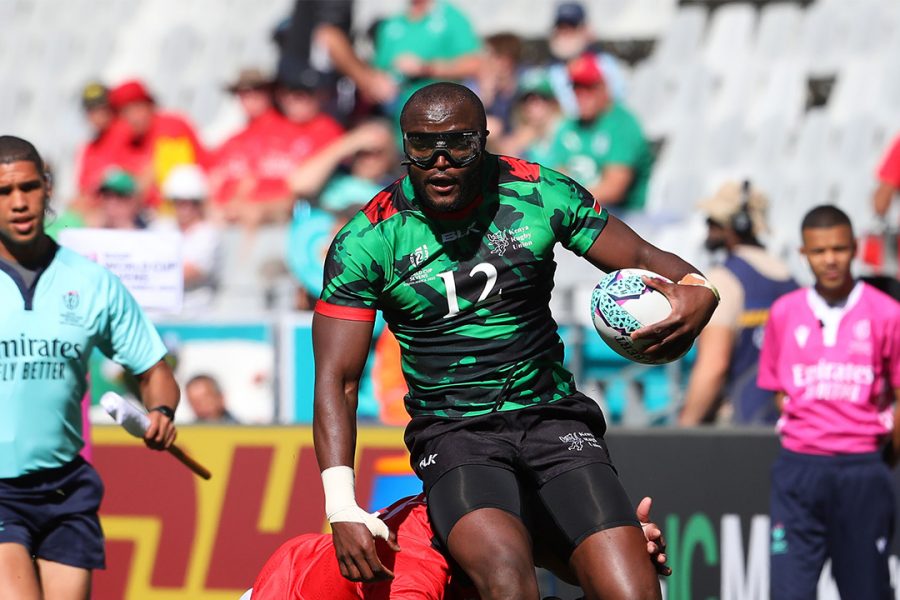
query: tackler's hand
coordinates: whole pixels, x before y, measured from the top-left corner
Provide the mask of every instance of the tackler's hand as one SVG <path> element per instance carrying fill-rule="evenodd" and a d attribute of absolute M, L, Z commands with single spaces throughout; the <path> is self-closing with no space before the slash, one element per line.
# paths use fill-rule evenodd
<path fill-rule="evenodd" d="M 671 568 L 667 566 L 666 544 L 661 530 L 656 524 L 651 521 L 650 512 L 653 500 L 649 497 L 645 497 L 639 504 L 636 511 L 636 515 L 640 523 L 647 541 L 647 550 L 651 560 L 658 574 L 665 576 L 669 576 L 672 572 Z"/>

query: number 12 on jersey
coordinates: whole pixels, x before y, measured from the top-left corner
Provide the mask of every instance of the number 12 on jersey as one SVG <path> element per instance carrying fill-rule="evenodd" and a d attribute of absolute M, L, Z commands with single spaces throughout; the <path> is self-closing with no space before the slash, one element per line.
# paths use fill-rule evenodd
<path fill-rule="evenodd" d="M 482 274 L 485 278 L 485 283 L 481 293 L 475 303 L 476 304 L 486 299 L 495 286 L 498 275 L 497 269 L 492 264 L 484 262 L 474 266 L 467 276 L 472 277 Z M 444 282 L 446 288 L 448 307 L 448 313 L 442 318 L 448 318 L 458 314 L 460 310 L 456 288 L 455 271 L 447 271 L 439 274 L 439 276 Z M 498 294 L 502 291 L 498 289 Z"/>

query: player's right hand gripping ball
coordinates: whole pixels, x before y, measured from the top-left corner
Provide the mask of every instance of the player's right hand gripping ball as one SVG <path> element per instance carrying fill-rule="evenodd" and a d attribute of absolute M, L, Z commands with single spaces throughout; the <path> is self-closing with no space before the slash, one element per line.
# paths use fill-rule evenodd
<path fill-rule="evenodd" d="M 646 356 L 642 351 L 655 342 L 649 339 L 635 341 L 631 339 L 630 334 L 641 327 L 658 322 L 668 317 L 671 312 L 671 306 L 665 295 L 647 286 L 640 277 L 643 275 L 668 281 L 667 278 L 647 270 L 630 268 L 613 271 L 605 275 L 596 286 L 591 296 L 591 312 L 594 325 L 601 337 L 611 349 L 627 359 L 644 364 L 662 364 L 671 360 Z"/>

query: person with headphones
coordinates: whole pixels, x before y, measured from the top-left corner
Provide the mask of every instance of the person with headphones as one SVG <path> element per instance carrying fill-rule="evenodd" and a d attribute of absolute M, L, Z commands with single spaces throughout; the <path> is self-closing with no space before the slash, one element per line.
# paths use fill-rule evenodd
<path fill-rule="evenodd" d="M 688 426 L 728 419 L 736 424 L 770 424 L 776 421 L 778 414 L 772 393 L 760 389 L 755 385 L 763 330 L 770 306 L 780 296 L 796 288 L 785 263 L 765 249 L 759 238 L 766 230 L 767 197 L 748 181 L 727 181 L 709 198 L 701 202 L 699 207 L 707 217 L 708 235 L 704 246 L 711 252 L 725 251 L 725 261 L 709 270 L 709 279 L 720 291 L 722 300 L 697 342 L 697 357 L 691 374 L 679 423 Z"/>

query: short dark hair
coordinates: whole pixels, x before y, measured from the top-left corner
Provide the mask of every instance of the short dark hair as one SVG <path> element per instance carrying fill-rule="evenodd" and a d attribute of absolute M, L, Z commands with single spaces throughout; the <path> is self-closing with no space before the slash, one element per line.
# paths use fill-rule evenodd
<path fill-rule="evenodd" d="M 220 385 L 214 377 L 208 374 L 198 374 L 189 379 L 185 386 L 186 389 L 196 383 L 206 383 L 210 385 L 215 393 L 222 396 L 222 391 Z"/>
<path fill-rule="evenodd" d="M 490 48 L 493 52 L 500 56 L 506 57 L 517 63 L 521 60 L 522 52 L 522 41 L 520 37 L 514 33 L 502 32 L 488 36 L 484 41 L 485 45 Z"/>
<path fill-rule="evenodd" d="M 850 219 L 845 212 L 833 205 L 820 205 L 810 210 L 804 217 L 801 224 L 801 231 L 809 229 L 828 228 L 842 226 L 846 225 L 852 229 L 852 224 Z"/>
<path fill-rule="evenodd" d="M 487 127 L 485 108 L 481 100 L 471 89 L 463 85 L 451 82 L 439 82 L 425 86 L 413 93 L 401 110 L 400 119 L 401 129 L 405 130 L 404 123 L 408 118 L 410 111 L 432 103 L 444 103 L 458 105 L 470 104 L 476 107 L 479 114 L 479 126 L 482 131 L 486 131 Z"/>
<path fill-rule="evenodd" d="M 33 163 L 43 179 L 47 178 L 45 165 L 43 160 L 33 144 L 24 139 L 10 135 L 2 135 L 0 138 L 0 164 L 6 164 L 24 161 Z"/>

